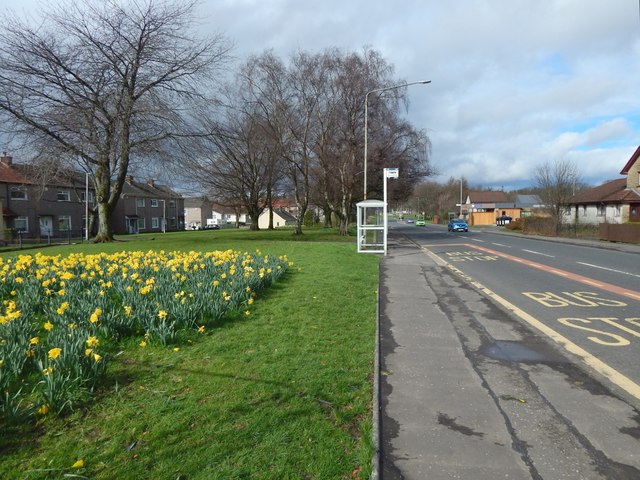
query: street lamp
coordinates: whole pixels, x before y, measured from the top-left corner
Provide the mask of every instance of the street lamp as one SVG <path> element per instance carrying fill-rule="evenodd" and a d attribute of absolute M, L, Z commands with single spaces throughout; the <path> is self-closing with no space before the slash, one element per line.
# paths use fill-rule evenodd
<path fill-rule="evenodd" d="M 379 93 L 384 91 L 406 87 L 411 85 L 420 84 L 427 84 L 432 82 L 429 80 L 423 80 L 414 82 L 401 84 L 372 90 L 366 93 L 365 98 L 365 106 L 364 143 L 364 200 L 368 199 L 367 198 L 367 158 L 368 136 L 368 98 L 371 93 Z"/>
<path fill-rule="evenodd" d="M 157 200 L 163 203 L 163 208 L 161 224 L 161 231 L 162 233 L 166 233 L 165 217 L 166 215 L 165 211 L 166 209 L 166 204 L 164 199 Z"/>

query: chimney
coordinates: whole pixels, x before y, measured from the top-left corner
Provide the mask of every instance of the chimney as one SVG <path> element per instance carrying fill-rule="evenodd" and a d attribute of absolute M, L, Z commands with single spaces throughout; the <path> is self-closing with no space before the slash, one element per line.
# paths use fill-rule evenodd
<path fill-rule="evenodd" d="M 7 155 L 7 151 L 3 151 L 2 157 L 0 157 L 0 163 L 4 165 L 11 166 L 12 164 L 12 157 Z"/>
<path fill-rule="evenodd" d="M 152 187 L 155 187 L 154 180 L 152 179 L 148 179 L 147 184 Z"/>

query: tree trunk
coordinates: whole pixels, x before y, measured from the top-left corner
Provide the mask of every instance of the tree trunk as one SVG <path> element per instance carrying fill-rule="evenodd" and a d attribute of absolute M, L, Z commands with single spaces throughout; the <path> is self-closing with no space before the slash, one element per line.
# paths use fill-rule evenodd
<path fill-rule="evenodd" d="M 109 205 L 107 201 L 102 201 L 97 203 L 98 211 L 98 231 L 96 237 L 94 238 L 94 242 L 99 243 L 109 242 L 113 241 L 113 233 L 109 222 L 110 216 L 110 210 Z"/>

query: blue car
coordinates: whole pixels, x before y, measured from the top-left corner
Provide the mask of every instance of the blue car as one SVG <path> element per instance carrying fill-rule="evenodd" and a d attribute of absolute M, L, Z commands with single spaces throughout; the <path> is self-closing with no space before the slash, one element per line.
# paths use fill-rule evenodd
<path fill-rule="evenodd" d="M 448 224 L 448 230 L 449 232 L 456 231 L 468 232 L 468 225 L 464 220 L 458 219 L 452 219 Z"/>

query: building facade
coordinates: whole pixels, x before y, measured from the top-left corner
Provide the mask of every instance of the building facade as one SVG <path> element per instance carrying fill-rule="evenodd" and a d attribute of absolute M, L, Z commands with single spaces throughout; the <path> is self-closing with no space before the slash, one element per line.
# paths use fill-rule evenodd
<path fill-rule="evenodd" d="M 12 158 L 5 153 L 0 158 L 0 200 L 4 227 L 1 232 L 4 241 L 15 241 L 16 237 L 41 241 L 52 238 L 85 237 L 90 213 L 95 206 L 95 193 L 85 173 L 68 171 L 47 177 L 46 182 L 41 181 L 32 165 L 14 163 Z M 114 234 L 153 232 L 180 230 L 184 228 L 184 201 L 182 196 L 163 185 L 159 185 L 150 180 L 145 183 L 137 183 L 129 176 L 123 187 L 122 194 L 111 215 L 111 226 Z"/>

